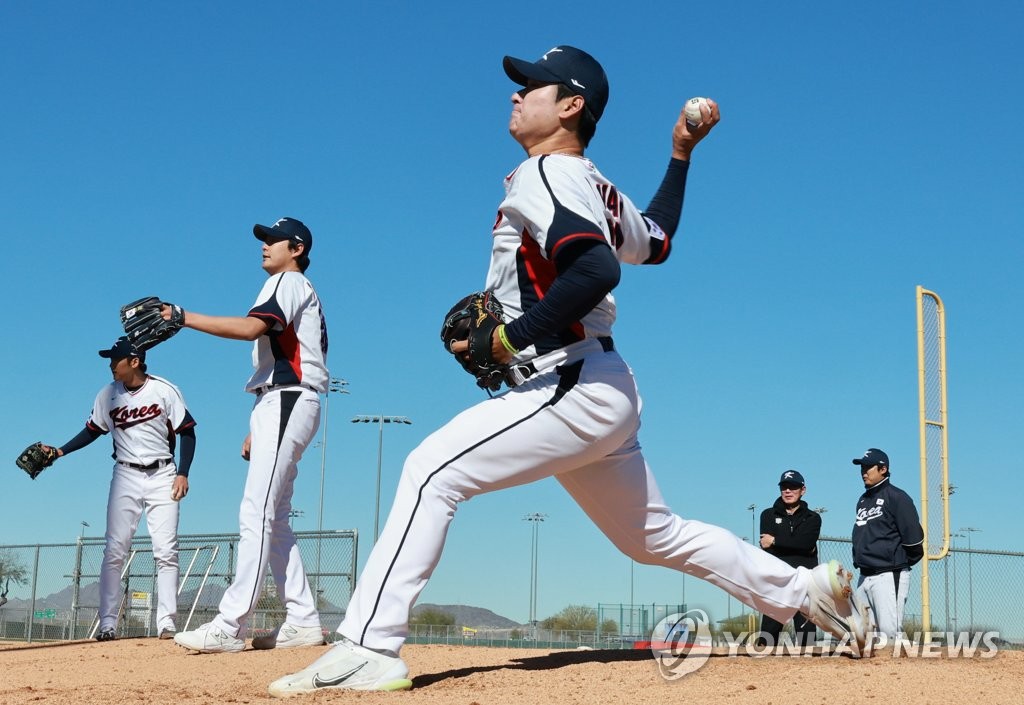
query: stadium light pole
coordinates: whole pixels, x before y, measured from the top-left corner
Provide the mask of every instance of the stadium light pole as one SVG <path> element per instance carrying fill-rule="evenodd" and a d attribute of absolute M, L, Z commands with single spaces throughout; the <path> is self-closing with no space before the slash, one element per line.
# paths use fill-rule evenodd
<path fill-rule="evenodd" d="M 327 434 L 329 415 L 329 402 L 331 393 L 344 394 L 351 394 L 347 389 L 348 381 L 337 377 L 329 377 L 327 390 L 324 394 L 324 416 L 323 429 L 320 442 L 321 450 L 321 465 L 319 495 L 318 524 L 316 559 L 316 578 L 313 588 L 316 601 L 320 593 L 321 556 L 323 527 L 323 511 L 325 487 L 325 478 Z"/>
<path fill-rule="evenodd" d="M 975 627 L 973 613 L 973 579 L 972 556 L 972 548 L 971 535 L 976 532 L 980 532 L 981 529 L 973 527 L 961 527 L 959 531 L 967 532 L 968 546 L 969 574 L 969 613 L 970 619 L 969 630 L 973 630 Z"/>
<path fill-rule="evenodd" d="M 534 630 L 534 637 L 536 635 L 537 618 L 536 620 L 537 597 L 538 547 L 539 549 L 539 525 L 547 518 L 547 514 L 537 513 L 530 513 L 523 517 L 523 521 L 532 522 L 531 563 L 530 592 L 529 613 L 529 621 Z"/>
<path fill-rule="evenodd" d="M 827 507 L 821 506 L 822 507 L 817 507 L 812 510 L 819 515 L 819 517 L 828 511 Z M 820 542 L 820 535 L 819 537 L 819 544 Z M 819 546 L 816 544 L 816 548 Z M 819 554 L 820 556 L 820 551 Z"/>
<path fill-rule="evenodd" d="M 351 423 L 377 423 L 379 432 L 378 443 L 376 484 L 374 526 L 374 545 L 379 537 L 379 521 L 381 478 L 383 435 L 384 424 L 389 423 L 411 425 L 412 421 L 404 416 L 378 415 L 357 415 L 351 419 Z"/>
<path fill-rule="evenodd" d="M 758 534 L 755 528 L 755 518 L 756 504 L 752 503 L 746 509 L 751 512 L 751 545 L 758 545 L 759 541 L 757 540 Z"/>

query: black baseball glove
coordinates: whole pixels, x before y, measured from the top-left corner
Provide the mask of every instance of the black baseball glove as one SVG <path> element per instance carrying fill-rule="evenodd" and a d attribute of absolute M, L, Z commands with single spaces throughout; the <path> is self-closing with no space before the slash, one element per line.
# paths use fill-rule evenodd
<path fill-rule="evenodd" d="M 140 353 L 174 336 L 184 326 L 184 312 L 181 307 L 161 301 L 158 297 L 144 297 L 122 307 L 120 311 L 121 320 L 127 338 Z M 162 305 L 170 306 L 172 312 L 170 320 L 165 320 L 161 314 Z"/>
<path fill-rule="evenodd" d="M 46 468 L 52 465 L 58 457 L 57 449 L 50 446 L 45 445 L 40 442 L 36 442 L 26 448 L 19 456 L 16 461 L 17 466 L 26 472 L 33 480 Z"/>
<path fill-rule="evenodd" d="M 492 337 L 496 328 L 504 323 L 503 307 L 490 291 L 471 293 L 454 305 L 444 318 L 440 336 L 446 350 L 454 355 L 465 370 L 475 377 L 479 387 L 496 392 L 500 387 L 508 370 L 508 366 L 495 361 L 492 355 Z M 463 353 L 453 353 L 452 344 L 460 341 L 468 341 L 468 351 Z"/>

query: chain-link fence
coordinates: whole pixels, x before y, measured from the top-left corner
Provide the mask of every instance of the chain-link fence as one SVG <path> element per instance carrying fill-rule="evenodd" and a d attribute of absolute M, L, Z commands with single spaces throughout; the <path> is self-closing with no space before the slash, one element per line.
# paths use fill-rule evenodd
<path fill-rule="evenodd" d="M 105 539 L 99 537 L 83 537 L 74 543 L 0 546 L 0 640 L 37 641 L 90 638 L 97 627 L 99 605 L 99 575 Z M 217 613 L 219 601 L 234 575 L 239 537 L 235 534 L 208 534 L 200 535 L 179 535 L 179 557 L 180 575 L 177 626 L 183 630 L 210 621 Z M 337 624 L 345 612 L 354 586 L 357 561 L 357 532 L 353 530 L 295 532 L 296 540 L 310 584 L 316 596 L 323 625 Z M 122 594 L 117 631 L 120 636 L 156 636 L 156 592 L 157 570 L 149 537 L 135 537 L 122 576 Z M 284 611 L 269 573 L 250 625 L 250 634 L 271 630 L 283 621 Z"/>
<path fill-rule="evenodd" d="M 1001 639 L 1019 646 L 1024 645 L 1024 611 L 1020 610 L 1018 597 L 1024 589 L 1024 553 L 963 548 L 954 543 L 945 559 L 931 561 L 929 566 L 931 618 L 930 632 L 998 632 Z M 922 614 L 921 573 L 919 566 L 911 571 L 910 591 L 905 609 L 904 631 L 910 634 L 921 631 Z M 850 538 L 822 537 L 818 545 L 820 561 L 836 559 L 846 566 L 852 566 L 852 549 Z"/>
<path fill-rule="evenodd" d="M 525 625 L 513 628 L 470 628 L 458 625 L 411 625 L 407 643 L 414 644 L 458 644 L 470 646 L 491 646 L 517 648 L 560 649 L 576 649 L 582 647 L 606 649 L 632 649 L 636 641 L 650 640 L 650 636 L 630 638 L 610 631 L 548 629 L 538 626 Z"/>

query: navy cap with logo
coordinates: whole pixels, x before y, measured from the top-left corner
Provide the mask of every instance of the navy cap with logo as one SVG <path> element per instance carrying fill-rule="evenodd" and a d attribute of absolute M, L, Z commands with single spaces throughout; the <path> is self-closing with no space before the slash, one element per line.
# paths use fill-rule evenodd
<path fill-rule="evenodd" d="M 304 254 L 309 255 L 313 245 L 313 239 L 310 230 L 299 220 L 292 218 L 285 217 L 280 219 L 270 227 L 258 224 L 254 225 L 253 231 L 256 238 L 266 243 L 271 243 L 282 240 L 288 240 L 294 243 L 300 243 L 305 246 Z"/>
<path fill-rule="evenodd" d="M 786 470 L 781 476 L 778 484 L 781 486 L 788 485 L 804 486 L 805 482 L 801 473 L 795 470 Z"/>
<path fill-rule="evenodd" d="M 132 357 L 137 357 L 144 362 L 146 352 L 137 350 L 133 344 L 124 336 L 117 339 L 113 344 L 110 349 L 97 351 L 100 357 L 116 360 Z"/>
<path fill-rule="evenodd" d="M 576 94 L 582 96 L 595 121 L 600 119 L 607 103 L 609 94 L 609 88 L 606 75 L 600 64 L 589 54 L 579 49 L 565 45 L 550 48 L 536 63 L 507 56 L 503 60 L 503 67 L 507 75 L 518 84 L 524 86 L 531 80 L 547 83 L 563 84 Z"/>
<path fill-rule="evenodd" d="M 889 459 L 886 453 L 876 448 L 869 448 L 861 458 L 853 459 L 852 463 L 867 468 L 869 468 L 876 465 L 889 468 Z"/>

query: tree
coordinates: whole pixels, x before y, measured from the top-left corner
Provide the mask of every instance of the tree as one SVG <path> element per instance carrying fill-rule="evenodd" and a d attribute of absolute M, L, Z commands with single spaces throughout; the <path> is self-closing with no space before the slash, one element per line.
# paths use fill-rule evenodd
<path fill-rule="evenodd" d="M 618 634 L 619 630 L 619 625 L 615 620 L 607 619 L 601 623 L 599 631 L 603 634 L 610 635 Z"/>
<path fill-rule="evenodd" d="M 552 630 L 575 631 L 595 631 L 597 626 L 597 610 L 591 607 L 582 605 L 569 605 L 557 614 L 542 621 L 541 626 L 546 629 Z"/>
<path fill-rule="evenodd" d="M 0 583 L 3 583 L 5 588 L 8 582 L 12 582 L 16 584 L 24 584 L 28 576 L 28 570 L 19 560 L 17 556 L 9 549 L 0 549 Z"/>
<path fill-rule="evenodd" d="M 410 624 L 415 625 L 446 626 L 453 626 L 455 623 L 455 618 L 451 614 L 431 608 L 426 608 L 413 614 L 410 620 Z"/>

